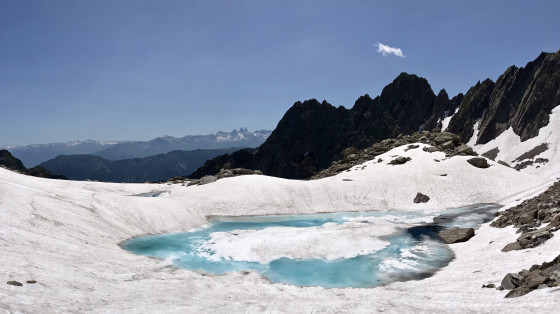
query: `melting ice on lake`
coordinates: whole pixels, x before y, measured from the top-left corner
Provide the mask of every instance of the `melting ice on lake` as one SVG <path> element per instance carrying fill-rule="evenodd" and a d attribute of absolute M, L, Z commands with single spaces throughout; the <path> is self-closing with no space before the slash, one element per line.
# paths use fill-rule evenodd
<path fill-rule="evenodd" d="M 453 257 L 451 250 L 437 236 L 437 231 L 454 226 L 476 228 L 482 223 L 489 221 L 500 206 L 492 204 L 482 204 L 447 210 L 436 217 L 421 213 L 389 211 L 363 212 L 345 212 L 305 215 L 281 215 L 242 217 L 215 217 L 207 227 L 190 232 L 146 236 L 132 239 L 123 243 L 123 248 L 133 253 L 169 260 L 177 267 L 219 275 L 236 271 L 256 271 L 273 282 L 291 284 L 299 286 L 346 287 L 362 288 L 379 286 L 391 282 L 425 278 L 438 269 L 447 265 Z"/>

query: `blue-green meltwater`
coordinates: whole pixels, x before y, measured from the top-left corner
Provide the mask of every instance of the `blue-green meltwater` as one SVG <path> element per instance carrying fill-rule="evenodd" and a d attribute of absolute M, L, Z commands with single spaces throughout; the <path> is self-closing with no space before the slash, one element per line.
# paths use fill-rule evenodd
<path fill-rule="evenodd" d="M 481 223 L 489 221 L 500 206 L 492 204 L 482 204 L 447 210 L 436 216 L 413 212 L 382 211 L 368 212 L 345 212 L 305 215 L 282 215 L 239 217 L 214 217 L 206 228 L 187 232 L 138 237 L 124 242 L 121 247 L 133 253 L 169 260 L 177 267 L 219 275 L 229 272 L 254 271 L 274 282 L 300 286 L 345 287 L 365 288 L 378 286 L 391 282 L 425 278 L 449 263 L 453 256 L 448 246 L 437 237 L 437 231 L 454 226 L 477 228 Z"/>

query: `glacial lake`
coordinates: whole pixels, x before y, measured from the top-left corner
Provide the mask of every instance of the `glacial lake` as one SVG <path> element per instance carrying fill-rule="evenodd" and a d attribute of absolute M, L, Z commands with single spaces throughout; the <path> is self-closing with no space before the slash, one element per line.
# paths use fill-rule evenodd
<path fill-rule="evenodd" d="M 253 216 L 249 217 L 212 217 L 208 226 L 189 232 L 144 236 L 132 239 L 122 243 L 122 248 L 135 254 L 170 260 L 175 267 L 217 275 L 233 272 L 253 271 L 276 283 L 284 283 L 299 286 L 345 287 L 364 288 L 374 287 L 397 281 L 416 280 L 428 277 L 453 260 L 453 253 L 446 244 L 439 239 L 436 232 L 455 226 L 476 228 L 481 224 L 490 220 L 501 206 L 494 204 L 480 204 L 439 212 L 437 217 L 423 213 L 391 211 L 353 212 L 343 212 L 320 214 Z"/>

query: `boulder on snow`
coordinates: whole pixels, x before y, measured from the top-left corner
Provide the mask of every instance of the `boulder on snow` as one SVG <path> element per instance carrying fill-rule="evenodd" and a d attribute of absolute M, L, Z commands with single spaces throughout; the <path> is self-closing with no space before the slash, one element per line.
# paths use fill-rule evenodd
<path fill-rule="evenodd" d="M 405 163 L 411 160 L 411 158 L 409 157 L 405 157 L 399 156 L 389 162 L 390 165 L 400 165 Z"/>
<path fill-rule="evenodd" d="M 428 196 L 418 192 L 413 201 L 415 202 L 413 203 L 425 203 L 429 201 L 431 199 Z"/>
<path fill-rule="evenodd" d="M 474 229 L 472 228 L 461 228 L 455 227 L 453 228 L 444 230 L 438 233 L 438 234 L 446 243 L 450 244 L 462 242 L 466 242 L 467 241 L 475 235 Z"/>
<path fill-rule="evenodd" d="M 201 178 L 198 183 L 200 185 L 204 185 L 210 183 L 216 182 L 217 181 L 217 177 L 215 176 L 209 175 Z"/>
<path fill-rule="evenodd" d="M 457 144 L 461 143 L 461 138 L 457 135 L 452 133 L 446 132 L 441 132 L 440 134 L 439 132 L 435 138 L 435 142 L 439 144 L 441 144 L 450 141 L 455 144 Z"/>
<path fill-rule="evenodd" d="M 487 168 L 491 166 L 488 164 L 486 159 L 482 157 L 475 157 L 467 160 L 468 163 L 478 168 Z"/>
<path fill-rule="evenodd" d="M 507 252 L 515 250 L 519 250 L 523 249 L 520 244 L 516 241 L 517 242 L 510 243 L 505 246 L 502 248 L 502 252 Z"/>
<path fill-rule="evenodd" d="M 24 285 L 20 282 L 16 281 L 7 281 L 8 286 L 9 285 L 18 286 L 22 286 Z"/>
<path fill-rule="evenodd" d="M 501 287 L 505 289 L 506 290 L 510 290 L 520 286 L 520 283 L 518 275 L 514 273 L 509 273 L 502 279 L 501 286 Z"/>
<path fill-rule="evenodd" d="M 461 144 L 460 146 L 456 148 L 456 150 L 457 154 L 462 155 L 466 155 L 477 156 L 478 154 L 469 146 L 465 144 Z"/>

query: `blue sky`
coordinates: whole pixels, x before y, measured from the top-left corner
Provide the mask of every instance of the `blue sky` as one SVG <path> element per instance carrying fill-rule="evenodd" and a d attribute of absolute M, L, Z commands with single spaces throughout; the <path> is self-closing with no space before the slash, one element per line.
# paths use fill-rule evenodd
<path fill-rule="evenodd" d="M 0 0 L 0 145 L 41 143 L 87 139 L 110 140 L 141 140 L 166 135 L 204 134 L 246 126 L 250 129 L 274 128 L 284 113 L 295 101 L 314 98 L 350 108 L 358 97 L 366 93 L 375 96 L 402 71 L 426 77 L 436 93 L 443 88 L 452 96 L 488 77 L 494 80 L 510 65 L 522 66 L 537 57 L 541 51 L 554 52 L 560 48 L 560 1 L 264 1 L 192 1 L 152 0 L 114 1 Z M 378 43 L 403 50 L 404 57 L 378 54 Z"/>

